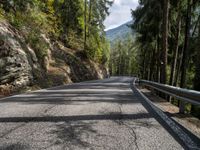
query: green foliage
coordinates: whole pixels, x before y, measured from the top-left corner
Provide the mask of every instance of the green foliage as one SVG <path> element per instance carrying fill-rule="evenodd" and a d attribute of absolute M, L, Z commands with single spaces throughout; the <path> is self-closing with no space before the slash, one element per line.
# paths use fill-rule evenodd
<path fill-rule="evenodd" d="M 109 58 L 110 54 L 110 45 L 108 41 L 103 37 L 98 37 L 98 34 L 96 38 L 94 34 L 93 36 L 91 36 L 88 40 L 86 51 L 86 53 L 88 57 L 89 58 L 95 61 L 105 65 L 108 65 Z"/>
<path fill-rule="evenodd" d="M 110 72 L 112 75 L 129 75 L 129 76 L 133 75 L 137 75 L 138 73 L 137 53 L 136 47 L 134 46 L 135 44 L 131 36 L 126 36 L 128 37 L 122 40 L 118 40 L 114 45 L 111 50 L 110 62 L 109 66 Z"/>
<path fill-rule="evenodd" d="M 40 32 L 39 32 L 35 30 L 36 31 L 33 31 L 29 32 L 27 38 L 26 37 L 27 41 L 34 50 L 38 59 L 41 61 L 43 60 L 46 55 L 47 57 L 48 52 L 47 54 L 49 46 L 47 42 L 45 40 L 40 34 Z"/>
<path fill-rule="evenodd" d="M 49 47 L 49 46 L 44 39 L 43 37 L 42 39 L 42 34 L 46 33 L 47 34 L 53 32 L 49 26 L 48 23 L 49 23 L 48 19 L 47 14 L 43 12 L 39 9 L 39 4 L 31 9 L 27 9 L 25 14 L 23 11 L 22 13 L 21 9 L 13 14 L 12 12 L 7 13 L 7 17 L 12 25 L 16 27 L 18 29 L 23 32 L 24 37 L 26 41 L 34 50 L 39 60 L 42 61 L 43 59 L 47 54 L 47 50 Z"/>
<path fill-rule="evenodd" d="M 104 27 L 103 23 L 107 15 L 109 15 L 108 10 L 109 6 L 113 5 L 112 4 L 112 2 L 105 0 L 99 0 L 95 1 L 91 0 L 88 3 L 88 10 L 86 19 L 85 24 L 86 22 L 86 33 L 85 31 L 86 37 L 86 48 L 85 50 L 87 54 L 88 58 L 89 58 L 103 64 L 108 64 L 109 56 L 109 45 L 105 38 Z"/>
<path fill-rule="evenodd" d="M 0 7 L 0 20 L 6 19 L 4 17 L 4 15 L 5 13 L 3 9 Z"/>
<path fill-rule="evenodd" d="M 136 43 L 138 51 L 138 56 L 139 72 L 140 78 L 160 82 L 162 77 L 163 79 L 162 69 L 165 59 L 163 59 L 163 56 L 167 56 L 167 71 L 168 84 L 178 86 L 182 86 L 185 88 L 200 90 L 200 71 L 199 67 L 200 65 L 199 61 L 200 55 L 199 47 L 200 35 L 200 1 L 180 0 L 176 1 L 170 0 L 169 16 L 170 17 L 166 18 L 164 10 L 165 5 L 163 1 L 149 0 L 143 0 L 139 1 L 139 5 L 136 10 L 132 11 L 132 15 L 135 22 L 133 23 L 132 28 L 136 33 Z M 187 111 L 193 114 L 199 114 L 200 110 L 193 106 L 191 108 L 191 104 L 187 104 L 186 107 Z M 165 21 L 168 20 L 169 22 L 168 28 L 169 32 L 167 36 L 163 35 L 164 29 L 161 28 Z M 167 43 L 167 55 L 162 50 L 166 48 L 165 39 L 168 39 Z M 174 103 L 178 105 L 177 101 L 175 99 Z"/>
<path fill-rule="evenodd" d="M 54 1 L 54 4 L 55 14 L 60 17 L 59 18 L 61 22 L 60 26 L 63 36 L 67 36 L 71 33 L 68 33 L 72 30 L 78 35 L 80 35 L 80 39 L 82 37 L 83 33 L 83 16 L 84 12 L 83 7 L 83 1 L 81 0 L 64 0 L 62 1 Z"/>
<path fill-rule="evenodd" d="M 103 43 L 102 50 L 103 48 L 102 53 L 101 63 L 106 65 L 107 66 L 108 66 L 110 58 L 110 44 L 108 41 L 107 42 L 105 38 Z"/>
<path fill-rule="evenodd" d="M 109 46 L 105 39 L 104 28 L 103 22 L 108 14 L 108 9 L 112 2 L 105 0 L 101 0 L 93 1 L 91 0 L 86 2 L 86 9 L 85 6 L 85 0 L 47 0 L 43 1 L 39 0 L 28 0 L 24 1 L 18 0 L 13 0 L 11 1 L 6 1 L 0 2 L 0 18 L 6 17 L 10 23 L 18 29 L 23 32 L 24 36 L 26 40 L 37 53 L 38 58 L 43 59 L 47 52 L 48 44 L 42 39 L 41 35 L 44 34 L 53 39 L 62 41 L 66 46 L 74 49 L 83 50 L 84 48 L 84 34 L 86 34 L 87 41 L 86 42 L 86 48 L 84 51 L 89 58 L 97 62 L 105 64 L 108 60 Z M 84 15 L 86 15 L 86 20 L 84 20 Z"/>

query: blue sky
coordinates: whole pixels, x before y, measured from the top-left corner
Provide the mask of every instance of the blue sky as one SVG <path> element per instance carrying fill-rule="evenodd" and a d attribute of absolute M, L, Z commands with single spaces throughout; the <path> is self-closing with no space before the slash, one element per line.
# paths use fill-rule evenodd
<path fill-rule="evenodd" d="M 104 23 L 106 28 L 106 30 L 114 28 L 118 26 L 131 20 L 131 9 L 135 9 L 138 5 L 138 0 L 114 0 L 114 3 L 110 9 L 109 8 L 110 14 L 107 18 Z"/>

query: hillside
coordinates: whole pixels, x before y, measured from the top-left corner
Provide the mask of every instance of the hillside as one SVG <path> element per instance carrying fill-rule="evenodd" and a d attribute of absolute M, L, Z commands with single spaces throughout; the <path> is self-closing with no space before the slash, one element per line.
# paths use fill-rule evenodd
<path fill-rule="evenodd" d="M 47 55 L 42 59 L 40 58 L 40 54 L 25 41 L 23 33 L 19 31 L 11 25 L 6 21 L 1 20 L 0 23 L 0 81 L 0 95 L 9 95 L 13 93 L 26 92 L 24 91 L 38 89 L 61 85 L 69 83 L 103 78 L 106 76 L 107 72 L 105 67 L 88 59 L 83 57 L 82 51 L 71 49 L 66 47 L 60 42 L 51 40 L 43 34 L 41 37 L 42 42 L 48 44 Z"/>
<path fill-rule="evenodd" d="M 130 28 L 131 27 L 127 27 L 131 24 L 132 24 L 132 21 L 130 21 L 126 23 L 121 25 L 120 26 L 113 29 L 111 29 L 107 31 L 106 32 L 106 36 L 108 40 L 112 42 L 117 40 L 118 39 L 124 39 L 124 36 L 125 38 L 128 34 L 131 35 L 132 31 Z"/>
<path fill-rule="evenodd" d="M 16 1 L 0 1 L 0 95 L 8 95 L 25 91 L 61 85 L 73 82 L 78 82 L 95 79 L 104 78 L 106 75 L 109 57 L 109 45 L 105 37 L 102 33 L 104 32 L 104 26 L 99 24 L 103 22 L 108 14 L 107 10 L 111 3 L 106 1 L 100 4 L 100 0 L 91 6 L 85 5 L 84 1 L 75 0 L 71 1 L 57 1 L 51 0 L 43 1 L 39 0 L 29 1 Z M 86 10 L 93 7 L 97 9 L 91 9 L 90 13 L 84 11 L 84 6 Z M 91 20 L 84 20 L 86 15 Z"/>

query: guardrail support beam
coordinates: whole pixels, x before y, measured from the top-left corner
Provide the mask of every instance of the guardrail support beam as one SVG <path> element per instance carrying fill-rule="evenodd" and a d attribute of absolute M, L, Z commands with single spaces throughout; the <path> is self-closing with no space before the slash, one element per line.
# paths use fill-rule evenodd
<path fill-rule="evenodd" d="M 179 113 L 184 114 L 185 110 L 185 102 L 181 101 L 180 100 L 179 109 Z"/>
<path fill-rule="evenodd" d="M 139 80 L 139 83 L 142 85 L 144 85 L 152 89 L 154 89 L 161 92 L 162 93 L 164 93 L 177 99 L 180 100 L 179 107 L 179 113 L 184 113 L 185 111 L 185 104 L 188 103 L 199 106 L 200 104 L 200 92 L 198 91 L 190 90 L 172 86 L 168 85 L 162 84 L 155 82 L 144 80 Z"/>

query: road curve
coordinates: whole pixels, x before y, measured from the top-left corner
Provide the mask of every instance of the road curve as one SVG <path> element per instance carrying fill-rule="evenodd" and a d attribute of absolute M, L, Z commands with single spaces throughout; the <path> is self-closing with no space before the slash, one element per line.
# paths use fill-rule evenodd
<path fill-rule="evenodd" d="M 131 85 L 133 78 L 125 77 L 113 77 L 108 79 L 79 83 L 42 90 L 22 95 L 18 95 L 6 98 L 0 100 L 0 150 L 27 150 L 31 149 L 68 150 L 84 149 L 105 150 L 150 150 L 154 149 L 165 150 L 186 149 L 187 145 L 163 124 L 163 121 L 160 121 L 153 109 L 151 110 L 144 100 Z"/>

